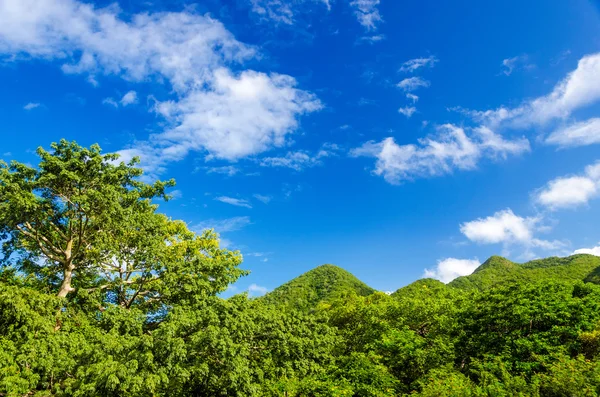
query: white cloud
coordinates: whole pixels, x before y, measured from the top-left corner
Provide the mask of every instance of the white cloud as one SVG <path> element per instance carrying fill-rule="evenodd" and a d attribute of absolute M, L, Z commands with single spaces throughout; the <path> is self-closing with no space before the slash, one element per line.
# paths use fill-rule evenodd
<path fill-rule="evenodd" d="M 530 63 L 528 55 L 523 55 L 505 59 L 504 59 L 502 63 L 504 70 L 501 72 L 507 76 L 511 75 L 515 70 L 530 70 L 536 67 L 535 65 Z"/>
<path fill-rule="evenodd" d="M 151 140 L 158 149 L 159 157 L 176 160 L 183 158 L 191 150 L 206 150 L 214 157 L 229 160 L 234 160 L 263 152 L 273 147 L 279 147 L 285 145 L 287 136 L 298 127 L 297 116 L 320 109 L 321 104 L 313 95 L 294 88 L 295 80 L 289 76 L 273 74 L 269 75 L 252 71 L 245 71 L 238 75 L 233 75 L 228 69 L 220 68 L 214 72 L 213 88 L 209 91 L 196 91 L 177 101 L 168 101 L 156 103 L 155 111 L 176 126 L 161 134 L 153 136 Z"/>
<path fill-rule="evenodd" d="M 501 107 L 496 109 L 484 111 L 471 111 L 458 108 L 453 109 L 460 111 L 489 126 L 503 126 L 511 128 L 524 128 L 536 125 L 544 125 L 550 121 L 558 119 L 566 119 L 576 110 L 582 108 L 600 100 L 600 52 L 583 57 L 579 60 L 577 68 L 566 76 L 563 80 L 558 83 L 548 95 L 528 100 L 514 108 Z"/>
<path fill-rule="evenodd" d="M 251 284 L 248 288 L 248 295 L 252 297 L 255 297 L 264 295 L 269 291 L 268 288 L 255 284 Z"/>
<path fill-rule="evenodd" d="M 118 108 L 119 106 L 118 102 L 117 102 L 112 98 L 108 97 L 108 98 L 103 99 L 102 104 L 108 105 L 114 107 L 114 108 Z"/>
<path fill-rule="evenodd" d="M 434 56 L 428 56 L 430 57 L 412 59 L 403 63 L 398 71 L 403 72 L 407 72 L 411 73 L 421 68 L 426 67 L 432 68 L 439 60 Z"/>
<path fill-rule="evenodd" d="M 406 106 L 398 109 L 398 112 L 409 118 L 416 112 L 416 108 L 411 106 Z"/>
<path fill-rule="evenodd" d="M 258 15 L 262 19 L 279 23 L 290 25 L 295 22 L 295 17 L 301 7 L 315 3 L 319 3 L 325 6 L 328 11 L 331 8 L 329 0 L 296 0 L 292 1 L 286 0 L 249 0 L 251 7 L 251 11 Z"/>
<path fill-rule="evenodd" d="M 540 204 L 552 210 L 575 207 L 587 204 L 592 199 L 598 196 L 600 192 L 600 161 L 596 164 L 586 167 L 585 174 L 578 176 L 560 177 L 549 182 L 546 186 L 535 193 L 535 201 Z"/>
<path fill-rule="evenodd" d="M 564 148 L 590 145 L 600 143 L 600 118 L 591 118 L 591 119 L 581 122 L 574 123 L 566 127 L 558 129 L 551 133 L 545 141 L 545 143 L 555 145 Z"/>
<path fill-rule="evenodd" d="M 18 59 L 42 58 L 61 62 L 64 73 L 88 75 L 93 81 L 102 75 L 116 75 L 128 81 L 140 83 L 154 82 L 170 84 L 173 97 L 169 100 L 157 98 L 153 109 L 167 121 L 166 131 L 150 136 L 148 141 L 137 142 L 122 152 L 124 158 L 141 154 L 142 164 L 150 172 L 161 173 L 168 162 L 182 159 L 191 151 L 205 152 L 211 157 L 233 160 L 259 153 L 284 144 L 288 135 L 297 129 L 299 116 L 320 109 L 322 105 L 314 95 L 297 88 L 295 79 L 286 75 L 261 73 L 250 70 L 237 71 L 244 61 L 257 57 L 256 49 L 240 42 L 216 19 L 190 11 L 135 14 L 121 20 L 119 7 L 98 8 L 75 0 L 6 0 L 0 3 L 0 53 L 14 56 Z"/>
<path fill-rule="evenodd" d="M 234 166 L 220 166 L 216 167 L 205 167 L 207 174 L 217 173 L 218 174 L 223 174 L 228 176 L 232 176 L 236 174 L 241 171 L 236 167 Z"/>
<path fill-rule="evenodd" d="M 370 44 L 374 44 L 381 41 L 385 39 L 385 35 L 381 34 L 377 34 L 379 35 L 364 36 L 360 37 L 358 41 L 359 42 L 367 43 Z"/>
<path fill-rule="evenodd" d="M 529 150 L 529 142 L 524 138 L 508 141 L 488 129 L 475 129 L 469 137 L 464 129 L 450 124 L 438 127 L 438 135 L 421 139 L 418 144 L 398 145 L 393 138 L 387 138 L 380 142 L 369 141 L 349 153 L 353 156 L 365 156 L 377 158 L 374 174 L 383 176 L 386 181 L 393 184 L 419 177 L 435 176 L 450 173 L 455 169 L 474 169 L 482 157 L 496 158 L 519 154 Z"/>
<path fill-rule="evenodd" d="M 134 104 L 136 104 L 138 101 L 137 93 L 135 91 L 131 90 L 124 95 L 120 101 L 121 106 L 126 106 Z"/>
<path fill-rule="evenodd" d="M 379 23 L 383 21 L 378 8 L 381 0 L 354 0 L 350 2 L 351 7 L 353 7 L 358 21 L 367 31 L 373 31 L 377 29 Z"/>
<path fill-rule="evenodd" d="M 225 196 L 222 196 L 215 198 L 215 200 L 232 205 L 251 209 L 252 207 L 250 203 L 247 200 L 234 198 Z"/>
<path fill-rule="evenodd" d="M 595 246 L 597 247 L 589 248 L 585 248 L 579 249 L 574 251 L 573 254 L 588 254 L 598 256 L 600 256 L 600 246 Z"/>
<path fill-rule="evenodd" d="M 269 157 L 261 159 L 260 165 L 266 167 L 284 167 L 293 169 L 297 171 L 300 171 L 306 168 L 322 164 L 319 157 L 315 155 L 312 155 L 305 151 L 297 151 L 295 152 L 288 152 L 284 157 Z"/>
<path fill-rule="evenodd" d="M 481 264 L 478 259 L 471 259 L 473 260 L 466 259 L 446 258 L 446 259 L 438 261 L 437 266 L 433 269 L 425 269 L 423 277 L 436 279 L 446 283 L 451 281 L 458 277 L 472 274 Z"/>
<path fill-rule="evenodd" d="M 181 190 L 177 189 L 178 190 L 174 190 L 167 194 L 171 197 L 172 200 L 178 199 L 183 197 L 183 194 Z"/>
<path fill-rule="evenodd" d="M 542 190 L 537 197 L 537 201 L 543 205 L 555 209 L 576 206 L 586 204 L 592 197 L 596 196 L 598 189 L 597 183 L 586 177 L 570 177 L 566 178 L 558 178 L 548 183 L 547 187 Z"/>
<path fill-rule="evenodd" d="M 540 217 L 522 217 L 515 215 L 511 209 L 506 209 L 495 213 L 491 216 L 484 218 L 480 218 L 460 225 L 460 231 L 471 241 L 483 244 L 497 244 L 501 243 L 507 246 L 515 244 L 521 245 L 528 249 L 533 248 L 540 248 L 546 250 L 556 250 L 564 247 L 566 243 L 556 240 L 552 241 L 544 240 L 535 237 L 536 232 L 545 229 L 540 224 L 542 220 Z"/>
<path fill-rule="evenodd" d="M 36 103 L 30 102 L 31 103 L 27 103 L 23 108 L 23 109 L 28 110 L 32 110 L 41 106 L 41 104 L 40 103 Z"/>
<path fill-rule="evenodd" d="M 535 226 L 540 220 L 537 218 L 523 218 L 514 214 L 510 209 L 497 212 L 492 216 L 487 217 L 464 223 L 460 225 L 460 230 L 469 240 L 480 243 L 489 244 L 508 242 L 527 242 L 532 240 Z"/>
<path fill-rule="evenodd" d="M 288 152 L 284 157 L 267 157 L 260 160 L 260 165 L 264 167 L 282 167 L 289 168 L 300 171 L 306 168 L 317 166 L 322 164 L 322 159 L 325 158 L 335 156 L 340 149 L 336 144 L 326 143 L 322 145 L 321 149 L 314 154 L 307 151 Z"/>
<path fill-rule="evenodd" d="M 407 92 L 411 92 L 421 87 L 426 88 L 430 86 L 430 82 L 419 77 L 412 77 L 401 80 L 396 86 L 400 88 Z"/>
<path fill-rule="evenodd" d="M 253 197 L 261 202 L 265 204 L 268 204 L 272 199 L 272 197 L 270 196 L 258 194 L 254 194 Z"/>
<path fill-rule="evenodd" d="M 224 233 L 236 231 L 241 229 L 252 223 L 249 216 L 241 216 L 240 217 L 236 217 L 219 220 L 215 220 L 213 219 L 201 222 L 197 225 L 191 228 L 196 232 L 200 232 L 207 229 L 214 229 L 220 233 Z"/>
<path fill-rule="evenodd" d="M 413 104 L 417 102 L 419 99 L 420 98 L 416 95 L 411 93 L 406 93 L 406 98 L 412 100 Z"/>
<path fill-rule="evenodd" d="M 132 90 L 128 92 L 117 102 L 114 98 L 110 97 L 103 99 L 102 103 L 117 108 L 121 105 L 122 106 L 126 106 L 138 103 L 137 93 Z"/>

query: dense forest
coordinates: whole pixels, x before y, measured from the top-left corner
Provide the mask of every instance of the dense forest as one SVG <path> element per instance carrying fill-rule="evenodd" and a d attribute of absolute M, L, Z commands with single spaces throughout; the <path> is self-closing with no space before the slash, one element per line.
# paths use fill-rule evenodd
<path fill-rule="evenodd" d="M 167 199 L 173 181 L 145 183 L 136 158 L 126 164 L 113 154 L 103 154 L 98 146 L 84 147 L 62 140 L 48 151 L 38 148 L 39 166 L 0 162 L 0 238 L 3 242 L 0 272 L 0 396 L 374 396 L 600 396 L 600 257 L 588 255 L 543 259 L 521 264 L 493 256 L 470 275 L 445 284 L 433 279 L 421 279 L 389 295 L 370 288 L 345 270 L 332 265 L 322 265 L 255 300 L 242 293 L 225 300 L 221 296 L 228 286 L 247 273 L 242 266 L 242 254 L 219 247 L 219 236 L 211 230 L 196 235 L 184 222 L 173 220 L 161 213 L 158 204 Z"/>

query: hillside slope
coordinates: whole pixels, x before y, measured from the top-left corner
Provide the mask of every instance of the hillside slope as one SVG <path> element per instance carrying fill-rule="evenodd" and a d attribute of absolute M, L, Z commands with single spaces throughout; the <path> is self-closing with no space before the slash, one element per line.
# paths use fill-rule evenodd
<path fill-rule="evenodd" d="M 600 283 L 600 257 L 583 254 L 579 254 L 564 258 L 554 257 L 535 260 L 522 264 L 518 264 L 500 256 L 492 256 L 470 275 L 457 278 L 448 284 L 448 286 L 465 290 L 474 289 L 487 289 L 504 283 L 518 281 L 538 281 L 543 280 L 584 281 Z"/>
<path fill-rule="evenodd" d="M 309 271 L 282 285 L 259 299 L 267 304 L 278 305 L 304 310 L 310 310 L 316 307 L 319 302 L 325 302 L 330 301 L 350 293 L 356 293 L 357 295 L 364 296 L 372 294 L 375 290 L 364 283 L 347 271 L 334 265 L 326 264 Z"/>
<path fill-rule="evenodd" d="M 393 297 L 398 298 L 428 297 L 443 295 L 452 289 L 442 282 L 438 280 L 430 278 L 423 278 L 425 279 L 420 279 L 408 285 L 397 290 L 390 295 Z"/>

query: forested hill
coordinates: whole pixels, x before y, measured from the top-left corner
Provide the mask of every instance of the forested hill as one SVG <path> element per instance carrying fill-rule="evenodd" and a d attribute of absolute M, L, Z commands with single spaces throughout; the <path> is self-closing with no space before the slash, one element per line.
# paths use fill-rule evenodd
<path fill-rule="evenodd" d="M 550 257 L 519 264 L 499 256 L 492 256 L 468 276 L 459 277 L 446 285 L 438 280 L 427 278 L 418 280 L 394 292 L 392 296 L 396 298 L 414 296 L 444 296 L 454 289 L 463 290 L 485 290 L 505 284 L 518 282 L 561 281 L 582 281 L 600 284 L 600 257 L 584 254 L 580 254 L 567 257 Z M 309 271 L 280 286 L 260 299 L 267 304 L 290 307 L 295 309 L 314 310 L 320 302 L 328 302 L 353 293 L 359 296 L 368 296 L 376 291 L 347 271 L 334 265 L 326 264 Z"/>
<path fill-rule="evenodd" d="M 282 285 L 261 298 L 265 303 L 299 309 L 306 310 L 314 309 L 319 302 L 323 302 L 332 301 L 340 298 L 349 293 L 354 293 L 360 296 L 366 296 L 371 294 L 376 291 L 364 283 L 347 271 L 337 266 L 326 264 L 320 266 L 305 273 Z"/>
<path fill-rule="evenodd" d="M 492 256 L 470 275 L 458 278 L 448 284 L 451 287 L 462 289 L 488 289 L 501 283 L 551 280 L 564 281 L 600 281 L 595 275 L 600 269 L 600 257 L 582 254 L 562 258 L 556 257 L 535 260 L 522 264 L 518 264 L 500 256 Z"/>

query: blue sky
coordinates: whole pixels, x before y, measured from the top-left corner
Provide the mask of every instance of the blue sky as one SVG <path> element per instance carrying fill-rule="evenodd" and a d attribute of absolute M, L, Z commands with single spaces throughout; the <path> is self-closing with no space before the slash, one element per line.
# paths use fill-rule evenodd
<path fill-rule="evenodd" d="M 469 272 L 490 256 L 498 253 L 517 261 L 576 252 L 600 253 L 600 165 L 600 4 L 596 1 L 464 1 L 447 4 L 431 1 L 351 0 L 132 1 L 0 0 L 0 109 L 1 130 L 0 158 L 35 163 L 34 149 L 65 137 L 86 145 L 98 142 L 105 151 L 120 152 L 125 159 L 139 155 L 149 179 L 174 177 L 178 183 L 173 200 L 160 207 L 172 217 L 185 220 L 194 231 L 214 226 L 228 247 L 241 250 L 251 275 L 240 280 L 230 292 L 262 293 L 322 263 L 341 265 L 375 288 L 389 292 L 426 275 L 446 281 Z"/>

